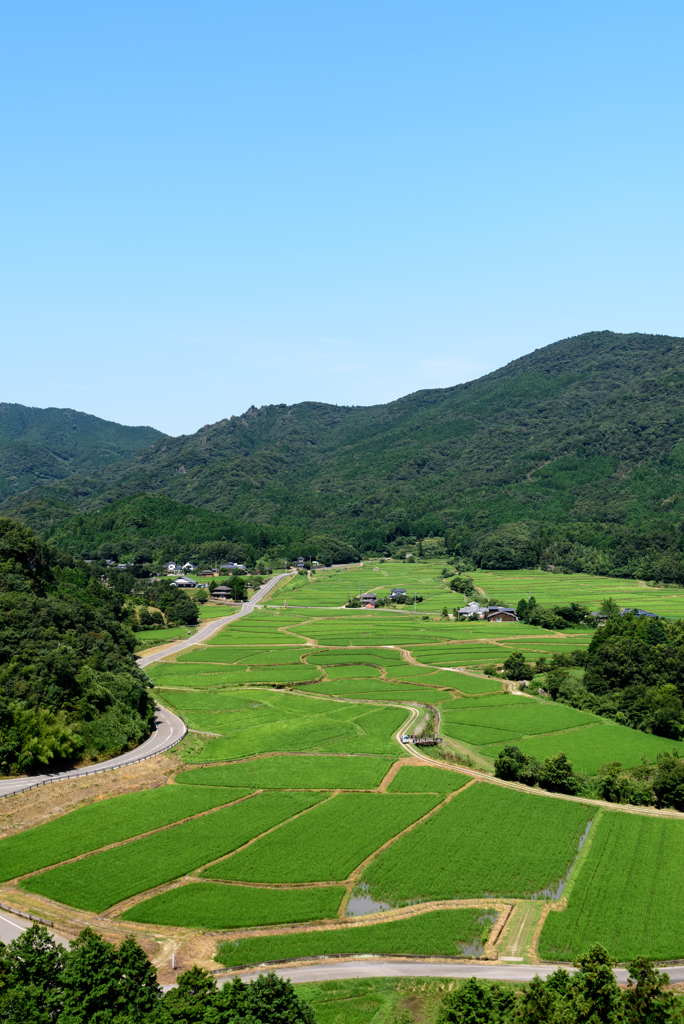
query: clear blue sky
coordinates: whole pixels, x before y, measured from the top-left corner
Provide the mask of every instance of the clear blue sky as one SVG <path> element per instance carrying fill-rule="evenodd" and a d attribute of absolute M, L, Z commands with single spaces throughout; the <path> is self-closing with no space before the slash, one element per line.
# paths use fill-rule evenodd
<path fill-rule="evenodd" d="M 415 390 L 466 381 L 559 338 L 598 328 L 684 335 L 682 198 L 683 8 L 681 2 L 550 2 L 353 0 L 319 2 L 131 0 L 104 3 L 38 2 L 2 4 L 0 91 L 3 157 L 0 163 L 0 329 L 3 343 L 0 400 L 39 406 L 68 406 L 130 424 L 146 423 L 177 435 L 259 404 L 311 399 L 342 404 L 382 403 Z"/>

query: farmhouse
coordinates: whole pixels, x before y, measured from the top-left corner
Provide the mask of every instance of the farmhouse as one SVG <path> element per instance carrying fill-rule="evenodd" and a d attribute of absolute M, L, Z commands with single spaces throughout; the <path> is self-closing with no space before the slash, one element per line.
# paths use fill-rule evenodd
<path fill-rule="evenodd" d="M 488 610 L 487 606 L 481 606 L 477 601 L 471 601 L 470 603 L 458 610 L 459 617 L 470 618 L 474 617 L 482 620 L 487 614 Z"/>
<path fill-rule="evenodd" d="M 230 599 L 232 591 L 231 588 L 225 585 L 222 585 L 215 588 L 211 595 L 214 599 Z"/>
<path fill-rule="evenodd" d="M 620 615 L 624 615 L 630 613 L 638 617 L 648 617 L 656 619 L 658 618 L 658 615 L 641 609 L 631 608 L 623 608 Z"/>
<path fill-rule="evenodd" d="M 406 596 L 406 590 L 403 588 L 393 588 L 390 592 L 389 596 L 390 600 L 395 600 L 401 596 Z"/>
<path fill-rule="evenodd" d="M 489 606 L 487 613 L 487 617 L 488 621 L 499 622 L 513 622 L 517 621 L 514 608 L 501 606 Z"/>
<path fill-rule="evenodd" d="M 197 568 L 197 564 L 190 562 L 186 562 L 181 567 L 183 571 L 194 572 Z"/>
<path fill-rule="evenodd" d="M 211 569 L 200 571 L 199 576 L 202 577 L 213 577 L 218 575 L 218 571 Z"/>
<path fill-rule="evenodd" d="M 361 595 L 360 600 L 364 606 L 373 608 L 377 607 L 377 594 L 368 592 Z"/>
<path fill-rule="evenodd" d="M 180 570 L 180 564 L 174 561 L 170 561 L 164 564 L 164 569 L 168 572 L 174 572 Z"/>
<path fill-rule="evenodd" d="M 246 568 L 244 564 L 240 564 L 232 562 L 222 563 L 220 567 L 222 569 L 234 570 L 232 569 L 244 569 Z"/>
<path fill-rule="evenodd" d="M 184 588 L 193 588 L 197 586 L 197 583 L 189 577 L 180 576 L 171 582 L 170 586 Z"/>

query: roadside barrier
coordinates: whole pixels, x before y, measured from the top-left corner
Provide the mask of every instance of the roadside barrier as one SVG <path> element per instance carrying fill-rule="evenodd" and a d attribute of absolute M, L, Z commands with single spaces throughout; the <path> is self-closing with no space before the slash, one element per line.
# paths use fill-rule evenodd
<path fill-rule="evenodd" d="M 182 721 L 184 728 L 183 734 L 162 750 L 157 751 L 128 760 L 124 764 L 112 765 L 105 761 L 101 766 L 94 765 L 92 769 L 86 771 L 77 769 L 71 772 L 59 773 L 52 777 L 47 778 L 25 786 L 15 792 L 0 794 L 0 798 L 6 798 L 23 793 L 47 784 L 76 778 L 80 778 L 128 767 L 135 764 L 167 752 L 180 742 L 188 732 L 188 726 L 181 714 L 175 713 L 178 718 Z"/>
<path fill-rule="evenodd" d="M 36 922 L 50 927 L 54 927 L 54 922 L 43 919 L 23 912 L 7 906 L 1 903 L 0 904 L 0 909 L 4 910 L 14 916 L 16 916 Z"/>

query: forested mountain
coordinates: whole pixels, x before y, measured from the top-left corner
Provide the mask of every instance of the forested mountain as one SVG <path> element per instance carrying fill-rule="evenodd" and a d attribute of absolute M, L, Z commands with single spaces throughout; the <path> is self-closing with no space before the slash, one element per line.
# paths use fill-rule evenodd
<path fill-rule="evenodd" d="M 77 472 L 91 472 L 118 460 L 130 458 L 163 435 L 153 428 L 124 426 L 69 409 L 41 409 L 0 402 L 0 499 L 26 491 L 32 487 L 65 479 Z"/>
<path fill-rule="evenodd" d="M 73 545 L 80 529 L 83 547 L 93 535 L 80 515 L 135 495 L 162 495 L 230 518 L 255 556 L 326 537 L 342 539 L 361 552 L 390 550 L 406 538 L 445 536 L 449 549 L 488 567 L 515 567 L 548 562 L 577 570 L 625 574 L 660 580 L 684 580 L 681 548 L 684 540 L 684 338 L 602 331 L 563 340 L 527 355 L 476 381 L 443 389 L 421 391 L 391 403 L 369 407 L 340 407 L 311 402 L 261 407 L 202 428 L 194 435 L 154 440 L 130 460 L 103 467 L 96 476 L 83 471 L 64 481 L 5 500 L 4 507 L 41 530 L 57 524 L 63 542 Z"/>

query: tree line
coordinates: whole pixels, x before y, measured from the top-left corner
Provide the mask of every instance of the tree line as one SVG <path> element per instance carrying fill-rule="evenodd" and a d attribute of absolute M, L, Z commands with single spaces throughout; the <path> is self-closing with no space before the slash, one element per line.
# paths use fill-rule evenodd
<path fill-rule="evenodd" d="M 0 944 L 0 1020 L 17 1024 L 317 1024 L 314 1010 L 290 982 L 269 971 L 247 985 L 238 977 L 219 988 L 210 973 L 195 966 L 179 975 L 176 986 L 163 993 L 155 969 L 140 945 L 130 935 L 117 947 L 86 927 L 66 950 L 54 941 L 45 927 L 35 923 L 9 945 Z M 669 976 L 656 970 L 651 960 L 640 956 L 628 965 L 628 986 L 621 991 L 613 972 L 616 962 L 598 943 L 575 961 L 576 974 L 561 967 L 544 980 L 537 976 L 528 984 L 515 985 L 469 979 L 457 984 L 443 999 L 437 1013 L 437 1024 L 673 1024 L 684 1019 L 681 1001 L 669 988 Z M 404 1024 L 414 1020 L 407 1010 L 396 1017 Z"/>

